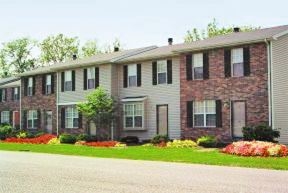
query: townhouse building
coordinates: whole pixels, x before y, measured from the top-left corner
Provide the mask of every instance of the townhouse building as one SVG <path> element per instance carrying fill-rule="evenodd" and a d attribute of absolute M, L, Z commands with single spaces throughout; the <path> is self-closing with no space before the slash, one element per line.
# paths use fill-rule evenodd
<path fill-rule="evenodd" d="M 87 133 L 94 135 L 109 131 L 99 131 L 78 112 L 76 105 L 86 100 L 86 95 L 99 86 L 103 87 L 115 100 L 117 104 L 117 119 L 114 125 L 113 137 L 137 136 L 142 140 L 151 138 L 157 134 L 167 135 L 171 138 L 190 138 L 194 139 L 204 135 L 214 135 L 220 140 L 226 141 L 242 137 L 242 126 L 256 125 L 264 123 L 276 128 L 282 128 L 280 142 L 288 144 L 288 123 L 287 115 L 288 103 L 287 99 L 288 87 L 285 75 L 288 71 L 287 47 L 288 43 L 288 25 L 245 32 L 240 32 L 236 28 L 234 33 L 189 43 L 173 45 L 172 41 L 169 37 L 169 45 L 160 47 L 154 46 L 130 50 L 118 51 L 106 54 L 98 54 L 89 58 L 77 59 L 41 68 L 21 74 L 21 100 L 22 128 L 27 129 L 43 130 L 57 134 L 65 132 L 70 133 Z"/>

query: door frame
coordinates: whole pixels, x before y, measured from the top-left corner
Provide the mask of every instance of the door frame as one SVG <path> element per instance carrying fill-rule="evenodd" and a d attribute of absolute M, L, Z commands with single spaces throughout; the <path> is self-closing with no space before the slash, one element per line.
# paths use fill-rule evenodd
<path fill-rule="evenodd" d="M 47 110 L 43 113 L 45 113 L 44 116 L 44 123 L 45 131 L 48 132 L 49 132 L 48 129 L 47 125 L 48 126 L 47 118 L 48 116 L 48 112 L 51 113 L 51 133 L 53 133 L 53 111 L 51 110 Z"/>
<path fill-rule="evenodd" d="M 159 107 L 164 106 L 168 107 L 167 108 L 167 136 L 169 136 L 169 111 L 168 104 L 158 104 L 160 105 L 156 105 L 156 124 L 157 124 L 156 126 L 157 130 L 157 134 L 159 134 Z"/>
<path fill-rule="evenodd" d="M 231 100 L 231 109 L 230 107 L 231 111 L 231 134 L 232 138 L 237 138 L 239 137 L 235 137 L 234 134 L 234 110 L 233 106 L 234 108 L 234 103 L 237 102 L 244 102 L 245 106 L 245 127 L 247 124 L 247 101 L 245 100 Z"/>
<path fill-rule="evenodd" d="M 19 111 L 17 110 L 13 111 L 11 112 L 13 112 L 12 115 L 12 125 L 14 129 L 15 127 L 15 114 L 13 113 L 18 112 L 19 114 Z M 19 125 L 20 123 L 20 113 L 19 115 Z"/>

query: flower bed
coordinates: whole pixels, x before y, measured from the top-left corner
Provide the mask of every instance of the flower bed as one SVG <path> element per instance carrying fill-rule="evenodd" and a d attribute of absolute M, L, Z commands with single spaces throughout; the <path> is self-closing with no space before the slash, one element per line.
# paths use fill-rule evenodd
<path fill-rule="evenodd" d="M 229 154 L 231 154 L 243 156 L 260 156 L 267 157 L 267 156 L 282 157 L 287 156 L 288 152 L 288 148 L 284 145 L 272 143 L 271 142 L 255 141 L 238 141 L 240 142 L 235 142 L 226 146 L 226 147 L 221 150 L 221 152 Z"/>
<path fill-rule="evenodd" d="M 38 137 L 32 138 L 16 138 L 14 137 L 5 139 L 3 142 L 12 143 L 21 143 L 38 144 L 47 144 L 51 139 L 56 137 L 56 136 L 49 134 L 45 134 Z"/>
<path fill-rule="evenodd" d="M 82 145 L 97 147 L 114 147 L 120 142 L 114 141 L 102 141 L 100 142 L 83 142 Z"/>

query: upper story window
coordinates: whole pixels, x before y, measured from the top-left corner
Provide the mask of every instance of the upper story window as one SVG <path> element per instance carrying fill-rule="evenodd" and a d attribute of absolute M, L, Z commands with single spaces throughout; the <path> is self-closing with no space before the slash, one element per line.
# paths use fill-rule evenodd
<path fill-rule="evenodd" d="M 157 84 L 166 84 L 167 82 L 167 61 L 163 60 L 161 61 L 157 61 Z"/>
<path fill-rule="evenodd" d="M 65 128 L 78 128 L 79 126 L 79 116 L 78 109 L 75 107 L 67 107 L 65 110 Z"/>
<path fill-rule="evenodd" d="M 19 99 L 19 89 L 20 88 L 16 87 L 14 88 L 13 89 L 13 95 L 12 96 L 14 101 L 20 100 Z"/>
<path fill-rule="evenodd" d="M 137 86 L 137 65 L 135 64 L 130 64 L 132 65 L 128 65 L 128 85 L 129 87 L 133 87 Z"/>
<path fill-rule="evenodd" d="M 72 91 L 72 71 L 65 71 L 64 84 L 64 90 L 67 91 Z"/>
<path fill-rule="evenodd" d="M 193 112 L 194 110 L 194 126 L 197 127 L 216 127 L 216 104 L 215 100 L 205 100 L 203 101 L 196 101 L 195 100 L 193 108 L 194 106 Z"/>
<path fill-rule="evenodd" d="M 46 75 L 46 79 L 45 90 L 46 91 L 45 94 L 47 94 L 47 95 L 52 93 L 52 75 Z"/>
<path fill-rule="evenodd" d="M 9 123 L 10 121 L 10 112 L 8 111 L 2 111 L 1 114 L 1 123 Z"/>
<path fill-rule="evenodd" d="M 38 124 L 38 114 L 36 110 L 30 110 L 28 111 L 27 122 L 27 127 L 31 129 L 33 129 L 37 128 Z"/>
<path fill-rule="evenodd" d="M 0 91 L 1 91 L 0 95 L 1 93 L 1 99 L 0 97 L 1 101 L 2 102 L 6 101 L 7 97 L 7 90 L 6 89 L 1 89 Z"/>
<path fill-rule="evenodd" d="M 28 96 L 32 96 L 33 94 L 33 77 L 29 77 L 28 79 L 27 94 Z"/>
<path fill-rule="evenodd" d="M 203 79 L 203 53 L 199 53 L 197 54 L 193 54 L 193 75 L 194 79 Z"/>
<path fill-rule="evenodd" d="M 244 61 L 243 52 L 243 48 L 235 48 L 237 49 L 232 49 L 231 52 L 231 67 L 232 71 L 231 69 L 232 75 L 233 77 L 237 77 L 244 76 Z"/>
<path fill-rule="evenodd" d="M 124 124 L 125 128 L 141 128 L 143 127 L 144 115 L 144 111 L 143 104 L 142 102 L 138 102 L 136 103 L 130 103 L 124 104 Z"/>
<path fill-rule="evenodd" d="M 95 68 L 93 67 L 89 68 L 87 70 L 87 85 L 88 89 L 94 89 L 95 87 Z"/>

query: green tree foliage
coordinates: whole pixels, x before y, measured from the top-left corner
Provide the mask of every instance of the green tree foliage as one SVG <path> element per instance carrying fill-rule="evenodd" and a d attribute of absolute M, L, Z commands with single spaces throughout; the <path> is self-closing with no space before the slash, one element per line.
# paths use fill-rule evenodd
<path fill-rule="evenodd" d="M 5 43 L 3 43 L 3 47 L 0 51 L 0 76 L 3 77 L 8 77 L 8 76 L 24 72 L 32 69 L 36 67 L 36 60 L 32 55 L 32 50 L 36 45 L 36 41 L 28 38 L 21 38 Z"/>
<path fill-rule="evenodd" d="M 89 57 L 97 54 L 102 53 L 101 49 L 99 48 L 96 40 L 90 40 L 88 41 L 82 46 L 81 51 L 82 49 L 82 54 L 80 54 L 84 57 Z"/>
<path fill-rule="evenodd" d="M 208 38 L 215 37 L 215 36 L 228 34 L 233 32 L 233 30 L 234 26 L 224 27 L 219 27 L 219 25 L 216 20 L 217 19 L 213 19 L 213 21 L 209 23 L 208 24 L 205 30 L 200 30 L 196 28 L 191 29 L 193 30 L 188 30 L 187 33 L 184 38 L 184 41 L 187 43 Z M 261 28 L 260 27 L 244 26 L 240 26 L 240 31 L 242 32 L 251 31 L 257 29 Z"/>
<path fill-rule="evenodd" d="M 41 51 L 40 60 L 43 63 L 50 63 L 48 64 L 54 63 L 63 62 L 67 59 L 68 59 L 72 58 L 73 54 L 78 54 L 79 46 L 79 42 L 77 37 L 69 37 L 65 36 L 62 34 L 57 34 L 59 35 L 55 35 L 49 36 L 40 43 L 39 46 Z"/>

